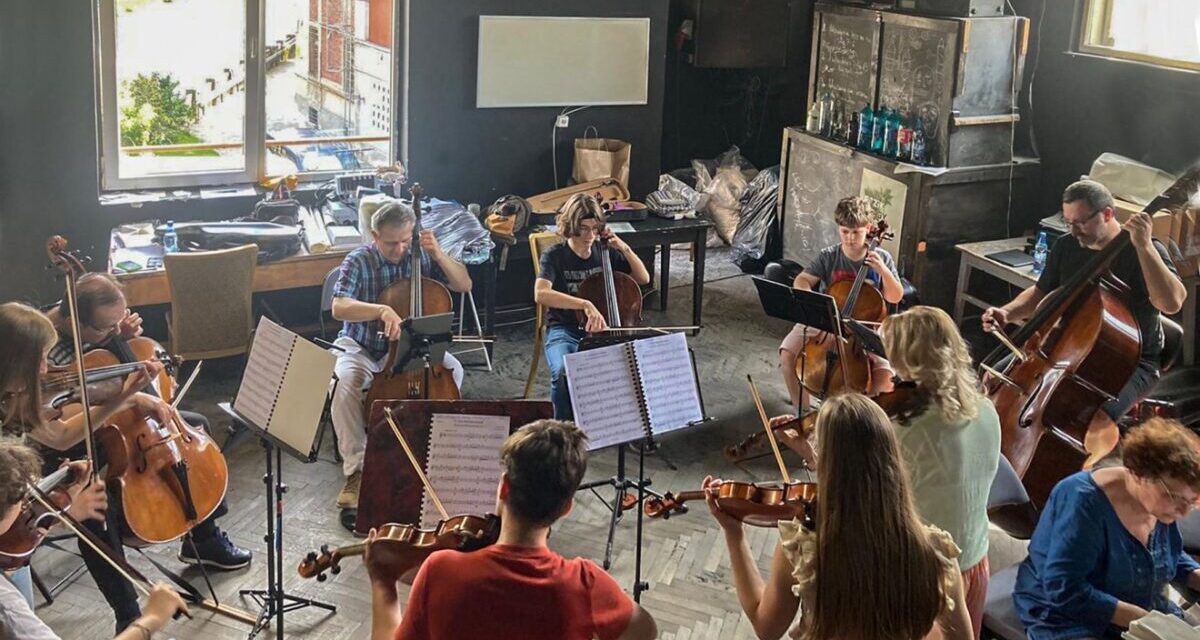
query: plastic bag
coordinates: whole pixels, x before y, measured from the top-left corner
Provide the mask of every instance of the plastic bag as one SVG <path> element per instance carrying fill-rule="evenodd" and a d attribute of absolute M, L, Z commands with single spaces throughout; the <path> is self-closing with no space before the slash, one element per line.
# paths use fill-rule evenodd
<path fill-rule="evenodd" d="M 645 204 L 656 214 L 662 217 L 673 219 L 696 218 L 697 211 L 705 209 L 709 199 L 709 195 L 698 192 L 683 182 L 667 174 L 660 175 L 658 189 L 647 196 Z"/>
<path fill-rule="evenodd" d="M 696 190 L 709 194 L 710 199 L 705 211 L 713 221 L 716 235 L 724 244 L 730 244 L 740 217 L 740 199 L 748 184 L 758 173 L 750 163 L 742 157 L 738 148 L 734 146 L 716 158 L 716 174 L 710 173 L 708 164 L 701 160 L 692 160 L 692 166 L 696 173 Z"/>
<path fill-rule="evenodd" d="M 447 255 L 466 264 L 481 264 L 488 260 L 495 245 L 489 232 L 476 217 L 459 202 L 429 198 L 422 208 L 422 227 L 433 231 L 440 245 Z M 374 212 L 393 199 L 381 194 L 362 197 L 359 204 L 360 221 L 359 226 L 366 244 L 371 242 L 370 219 Z"/>
<path fill-rule="evenodd" d="M 777 198 L 779 186 L 779 165 L 762 171 L 750 182 L 741 199 L 740 219 L 733 237 L 730 258 L 744 273 L 762 273 L 767 263 L 781 256 L 782 251 L 777 220 Z"/>

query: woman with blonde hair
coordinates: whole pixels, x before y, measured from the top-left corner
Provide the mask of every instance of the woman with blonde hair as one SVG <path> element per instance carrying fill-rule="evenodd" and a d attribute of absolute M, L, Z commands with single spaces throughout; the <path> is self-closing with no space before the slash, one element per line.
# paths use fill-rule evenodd
<path fill-rule="evenodd" d="M 588 277 L 603 270 L 597 240 L 607 239 L 609 256 L 613 271 L 629 274 L 638 285 L 647 285 L 650 281 L 649 272 L 634 251 L 605 225 L 606 216 L 599 202 L 590 195 L 581 193 L 573 196 L 564 203 L 557 218 L 558 232 L 566 241 L 543 251 L 534 290 L 534 301 L 548 309 L 544 351 L 551 376 L 551 396 L 555 419 L 572 419 L 573 413 L 566 378 L 564 360 L 566 355 L 578 351 L 579 344 L 586 332 L 597 332 L 607 328 L 606 320 L 592 302 L 578 296 L 579 286 Z M 582 327 L 576 316 L 577 310 L 585 315 L 586 323 Z"/>
<path fill-rule="evenodd" d="M 1176 421 L 1154 418 L 1131 430 L 1122 441 L 1122 465 L 1078 472 L 1060 481 L 1053 489 L 1029 544 L 1029 555 L 1020 566 L 1012 599 L 1030 640 L 1085 639 L 1118 639 L 1131 622 L 1154 610 L 1182 617 L 1185 613 L 1167 596 L 1166 583 L 1200 590 L 1200 565 L 1185 551 L 1178 523 L 1200 502 L 1200 438 Z"/>
<path fill-rule="evenodd" d="M 859 394 L 844 394 L 824 401 L 815 422 L 820 451 L 816 466 L 819 488 L 815 530 L 808 530 L 797 521 L 779 523 L 780 537 L 768 579 L 764 584 L 740 522 L 723 513 L 710 493 L 707 504 L 724 531 L 739 601 L 759 638 L 780 638 L 792 625 L 798 609 L 802 612 L 790 635 L 801 640 L 919 640 L 923 639 L 966 640 L 972 637 L 956 560 L 959 550 L 946 532 L 921 523 L 912 502 L 896 439 L 887 416 L 875 402 Z M 706 489 L 717 487 L 721 481 L 708 477 L 704 483 Z"/>
<path fill-rule="evenodd" d="M 994 406 L 980 391 L 968 348 L 950 316 L 941 309 L 919 305 L 906 312 L 885 318 L 881 330 L 885 351 L 899 379 L 915 386 L 916 403 L 899 417 L 893 417 L 901 456 L 909 472 L 916 509 L 924 521 L 950 533 L 962 552 L 960 557 L 966 601 L 975 637 L 979 637 L 989 578 L 987 500 L 1000 458 L 1000 421 Z"/>

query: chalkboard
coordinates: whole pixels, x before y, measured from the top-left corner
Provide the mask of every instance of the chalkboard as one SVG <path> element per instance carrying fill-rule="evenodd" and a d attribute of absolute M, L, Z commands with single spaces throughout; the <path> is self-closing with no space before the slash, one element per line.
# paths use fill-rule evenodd
<path fill-rule="evenodd" d="M 882 49 L 879 73 L 879 104 L 905 113 L 919 115 L 924 123 L 927 152 L 935 165 L 946 165 L 946 140 L 952 103 L 958 39 L 957 24 L 953 21 L 931 21 L 927 23 L 938 28 L 930 28 L 897 22 L 885 18 L 882 33 Z"/>
<path fill-rule="evenodd" d="M 783 196 L 782 209 L 784 257 L 808 266 L 821 250 L 840 241 L 838 228 L 833 218 L 833 212 L 838 201 L 845 196 L 858 194 L 860 171 L 847 159 L 831 154 L 820 141 L 811 140 L 802 133 L 788 131 L 789 145 L 786 172 L 786 187 Z"/>
<path fill-rule="evenodd" d="M 879 20 L 875 12 L 861 12 L 856 15 L 848 15 L 826 12 L 818 12 L 819 24 L 817 51 L 815 61 L 815 89 L 810 96 L 810 102 L 818 100 L 828 92 L 841 101 L 848 109 L 859 110 L 865 104 L 875 105 L 876 74 L 879 37 Z"/>

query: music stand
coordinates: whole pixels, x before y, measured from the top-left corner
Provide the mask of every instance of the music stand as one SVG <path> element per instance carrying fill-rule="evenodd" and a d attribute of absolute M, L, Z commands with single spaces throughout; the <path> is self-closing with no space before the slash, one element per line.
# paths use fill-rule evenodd
<path fill-rule="evenodd" d="M 453 312 L 405 319 L 402 324 L 402 331 L 398 339 L 396 361 L 393 367 L 394 374 L 428 367 L 435 363 L 441 363 L 453 338 L 452 328 Z"/>
<path fill-rule="evenodd" d="M 885 359 L 887 358 L 884 345 L 879 334 L 857 320 L 851 319 L 845 319 L 844 324 L 858 340 L 864 350 Z"/>
<path fill-rule="evenodd" d="M 842 323 L 835 299 L 827 294 L 801 289 L 797 289 L 754 275 L 752 279 L 758 291 L 760 301 L 767 316 L 791 321 L 833 335 L 839 343 L 843 340 Z M 819 398 L 827 395 L 830 374 L 838 358 L 840 350 L 828 349 L 826 353 L 826 373 Z M 801 367 L 800 384 L 802 389 L 807 389 L 804 378 L 804 367 Z M 802 415 L 801 407 L 796 407 L 797 415 Z"/>

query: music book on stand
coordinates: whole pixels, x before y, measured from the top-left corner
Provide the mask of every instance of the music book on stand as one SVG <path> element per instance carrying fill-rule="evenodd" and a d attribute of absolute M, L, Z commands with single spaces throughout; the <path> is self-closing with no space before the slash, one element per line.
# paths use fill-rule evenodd
<path fill-rule="evenodd" d="M 261 431 L 294 455 L 306 459 L 314 446 L 325 399 L 336 361 L 333 354 L 264 317 L 259 321 L 238 392 L 233 404 L 233 410 L 243 421 Z"/>
<path fill-rule="evenodd" d="M 576 423 L 589 436 L 589 449 L 593 450 L 655 436 L 687 427 L 704 419 L 695 372 L 684 333 L 672 333 L 566 355 L 565 363 Z"/>

